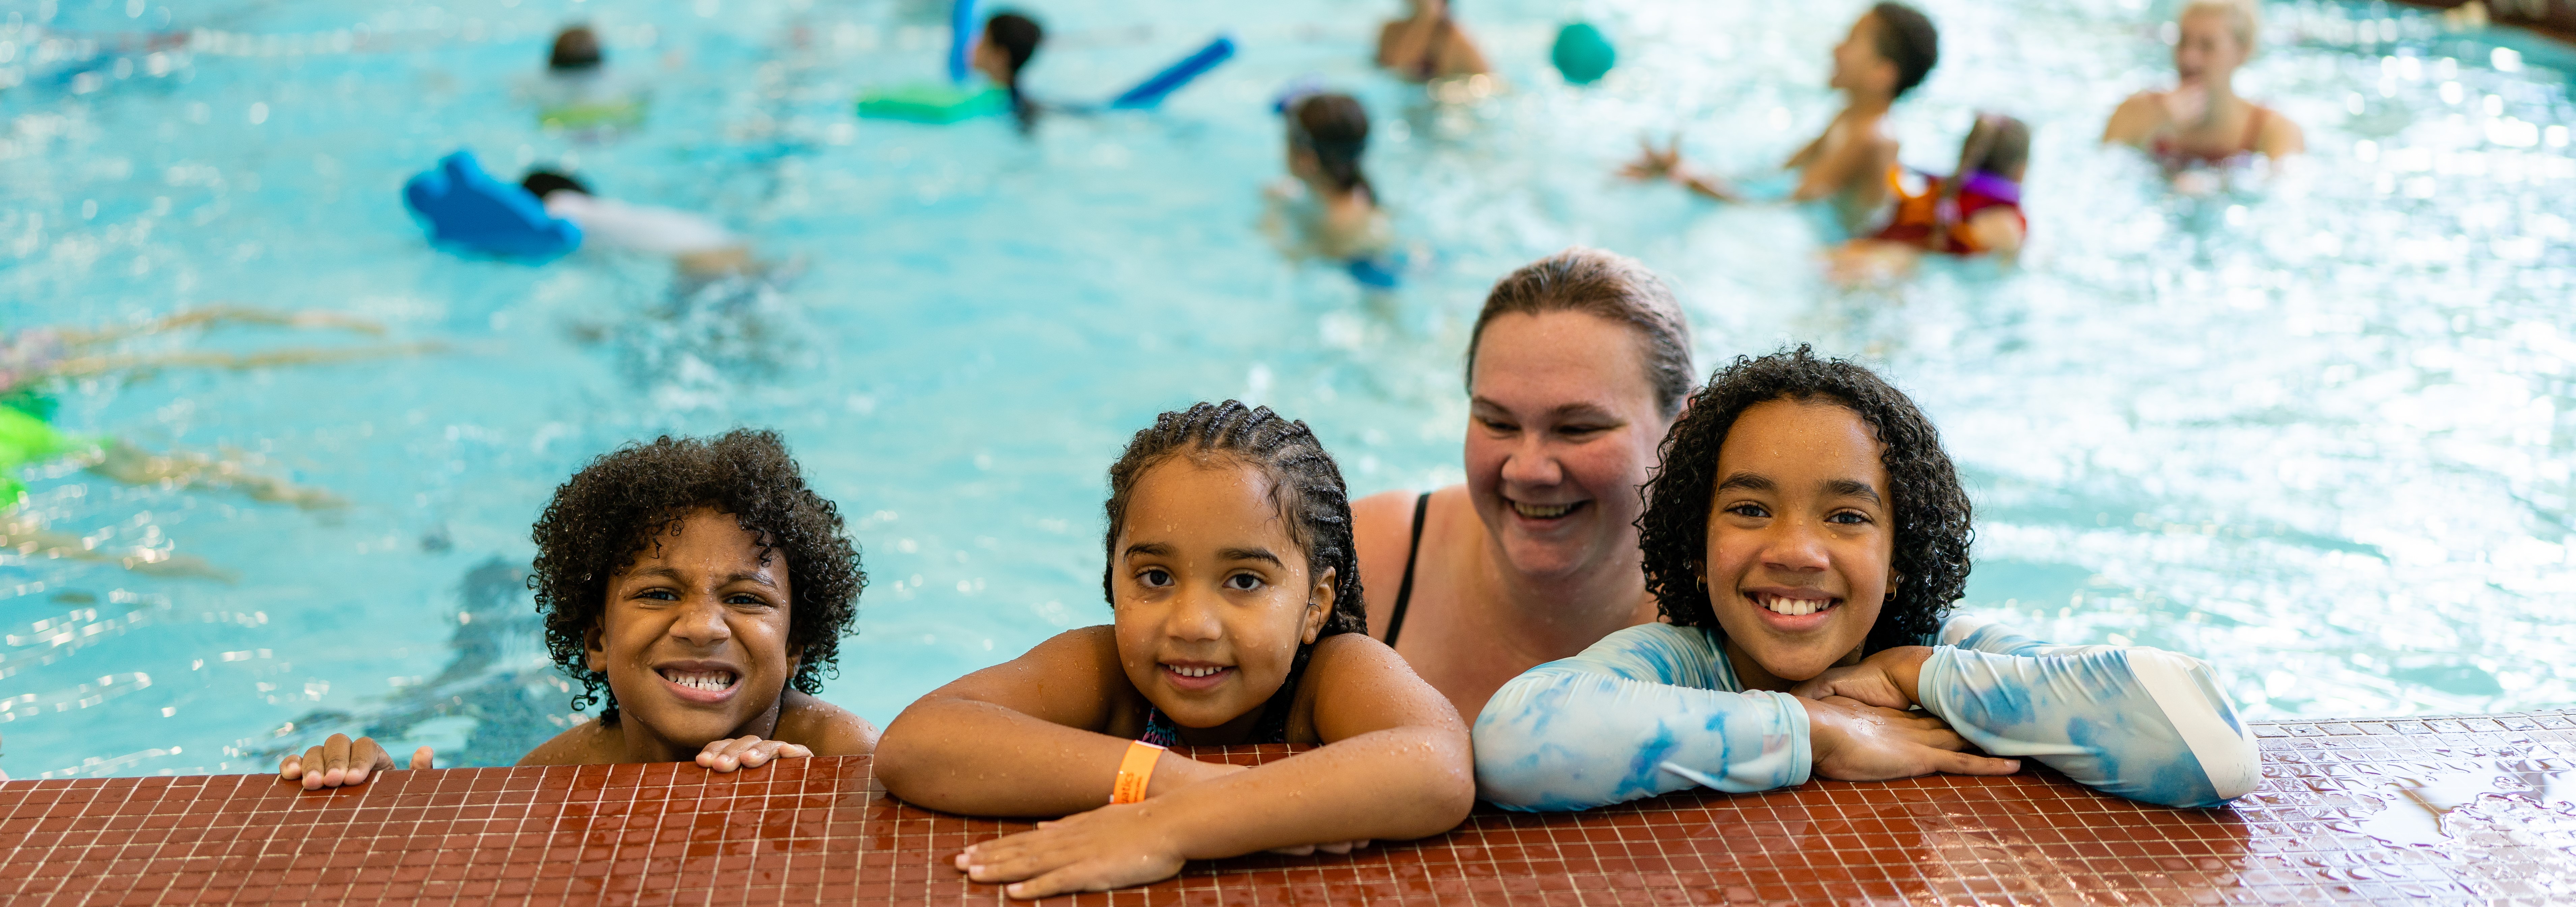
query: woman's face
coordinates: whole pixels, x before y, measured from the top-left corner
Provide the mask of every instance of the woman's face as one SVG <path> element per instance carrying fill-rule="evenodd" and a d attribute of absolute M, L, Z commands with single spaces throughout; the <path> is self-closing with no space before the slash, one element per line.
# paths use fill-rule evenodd
<path fill-rule="evenodd" d="M 1470 421 L 1464 444 L 1467 484 L 1475 510 L 1499 548 L 1508 569 L 1527 579 L 1564 578 L 1600 565 L 1622 563 L 1637 556 L 1635 520 L 1643 508 L 1640 491 L 1669 423 L 1658 411 L 1647 373 L 1642 340 L 1633 328 L 1591 314 L 1559 310 L 1532 315 L 1516 313 L 1497 316 L 1483 329 L 1471 375 Z"/>
<path fill-rule="evenodd" d="M 774 707 L 800 660 L 788 647 L 792 594 L 784 553 L 773 551 L 763 564 L 758 540 L 731 515 L 700 507 L 684 515 L 677 533 L 656 532 L 631 565 L 610 579 L 602 625 L 587 641 L 589 665 L 607 674 L 629 734 L 640 728 L 677 747 L 690 749 L 733 736 Z"/>
<path fill-rule="evenodd" d="M 2186 84 L 2224 84 L 2231 78 L 2233 71 L 2247 59 L 2248 51 L 2231 30 L 2229 16 L 2223 12 L 2203 9 L 2187 14 L 2179 20 L 2178 36 L 2173 51 L 2175 67 L 2180 81 Z"/>
<path fill-rule="evenodd" d="M 1835 403 L 1774 400 L 1746 408 L 1730 429 L 1718 453 L 1718 483 L 1708 520 L 1703 580 L 1716 616 L 1729 641 L 1775 677 L 1792 682 L 1809 679 L 1857 653 L 1877 619 L 1890 584 L 1893 544 L 1892 495 L 1878 440 L 1856 413 Z"/>
<path fill-rule="evenodd" d="M 1286 682 L 1299 645 L 1316 640 L 1333 605 L 1333 572 L 1310 577 L 1304 556 L 1281 519 L 1271 483 L 1260 471 L 1220 454 L 1203 462 L 1183 454 L 1165 459 L 1137 478 L 1113 552 L 1115 633 L 1122 666 L 1131 684 L 1179 726 L 1248 731 L 1265 703 Z"/>

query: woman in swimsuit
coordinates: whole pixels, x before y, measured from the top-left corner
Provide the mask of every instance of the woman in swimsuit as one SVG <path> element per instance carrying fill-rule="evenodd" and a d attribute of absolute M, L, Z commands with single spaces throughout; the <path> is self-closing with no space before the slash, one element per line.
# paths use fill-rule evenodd
<path fill-rule="evenodd" d="M 1466 728 L 1448 703 L 1367 633 L 1344 488 L 1336 465 L 1304 424 L 1231 401 L 1160 414 L 1110 469 L 1103 587 L 1114 621 L 1059 634 L 1010 662 L 975 672 L 919 699 L 889 725 L 873 766 L 890 793 L 928 808 L 976 815 L 1069 817 L 965 849 L 954 865 L 976 883 L 1003 883 L 1013 899 L 1144 884 L 1174 875 L 1189 859 L 1215 859 L 1265 850 L 1345 852 L 1368 839 L 1411 839 L 1449 830 L 1473 807 L 1473 784 Z M 1316 748 L 1249 769 L 1164 751 L 1164 747 L 1302 743 Z"/>
<path fill-rule="evenodd" d="M 1411 16 L 1384 24 L 1378 41 L 1377 64 L 1413 82 L 1428 82 L 1437 79 L 1488 73 L 1491 67 L 1471 37 L 1452 19 L 1449 0 L 1411 0 Z"/>
<path fill-rule="evenodd" d="M 2278 112 L 2239 97 L 2232 87 L 2232 75 L 2256 50 L 2260 19 L 2249 0 L 2194 0 L 2181 11 L 2172 55 L 2180 84 L 2168 91 L 2142 91 L 2128 98 L 2112 114 L 2102 141 L 2147 149 L 2168 171 L 2227 166 L 2259 156 L 2276 159 L 2304 151 L 2304 138 L 2299 126 Z"/>
<path fill-rule="evenodd" d="M 1656 619 L 1655 601 L 1644 588 L 1634 522 L 1656 445 L 1681 408 L 1693 376 L 1687 320 L 1667 287 L 1636 261 L 1598 250 L 1574 248 L 1523 267 L 1495 284 L 1474 327 L 1467 353 L 1469 416 L 1464 442 L 1466 483 L 1428 492 L 1392 491 L 1362 499 L 1353 507 L 1360 566 L 1370 585 L 1369 626 L 1464 715 L 1475 715 L 1500 685 L 1534 665 L 1574 655 L 1610 632 Z"/>

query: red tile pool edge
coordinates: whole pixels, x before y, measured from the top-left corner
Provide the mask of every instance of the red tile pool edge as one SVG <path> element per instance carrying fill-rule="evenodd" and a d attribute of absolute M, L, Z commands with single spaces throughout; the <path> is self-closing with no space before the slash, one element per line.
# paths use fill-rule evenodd
<path fill-rule="evenodd" d="M 1142 888 L 1054 901 L 1091 904 L 2161 903 L 2544 903 L 2576 901 L 2576 713 L 2258 724 L 2266 764 L 2261 788 L 2221 810 L 2172 810 L 2102 796 L 2043 769 L 2003 778 L 1939 776 L 1884 783 L 1821 782 L 1752 796 L 1688 792 L 1581 814 L 1521 814 L 1481 806 L 1460 829 L 1427 840 L 1380 845 L 1348 856 L 1261 856 L 1191 864 L 1178 878 Z M 995 904 L 997 888 L 965 882 L 945 862 L 965 845 L 1027 826 L 923 811 L 886 797 L 864 757 L 797 760 L 726 777 L 683 764 L 396 771 L 358 789 L 308 793 L 264 775 L 13 781 L 0 787 L 0 903 L 19 904 L 418 903 L 459 904 Z M 1249 764 L 1286 755 L 1285 748 L 1261 747 L 1199 753 Z"/>

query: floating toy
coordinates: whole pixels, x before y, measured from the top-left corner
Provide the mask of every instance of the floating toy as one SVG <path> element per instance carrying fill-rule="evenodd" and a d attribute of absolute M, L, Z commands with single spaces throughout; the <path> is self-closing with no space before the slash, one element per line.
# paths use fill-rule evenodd
<path fill-rule="evenodd" d="M 497 180 L 484 171 L 470 151 L 458 150 L 440 161 L 437 167 L 413 177 L 404 186 L 404 201 L 410 210 L 425 221 L 436 244 L 463 252 L 513 258 L 544 259 L 566 254 L 580 245 L 582 235 L 576 224 L 549 216 L 538 199 L 521 187 Z"/>
<path fill-rule="evenodd" d="M 605 101 L 569 104 L 539 110 L 539 123 L 542 128 L 567 129 L 631 128 L 641 125 L 645 118 L 646 105 L 632 99 L 616 99 Z"/>
<path fill-rule="evenodd" d="M 973 0 L 956 0 L 952 7 L 952 43 L 947 62 L 949 78 L 953 82 L 961 83 L 967 80 L 973 47 L 979 35 L 974 11 L 975 7 Z"/>
<path fill-rule="evenodd" d="M 857 114 L 863 118 L 899 120 L 933 124 L 947 124 L 1011 109 L 1007 92 L 997 87 L 948 86 L 929 83 L 914 83 L 862 92 L 857 102 Z M 1236 55 L 1237 49 L 1230 36 L 1220 35 L 1189 55 L 1162 70 L 1103 105 L 1051 105 L 1078 111 L 1109 109 L 1147 109 L 1159 105 L 1163 100 L 1201 75 Z"/>
<path fill-rule="evenodd" d="M 1597 81 L 1612 69 L 1616 61 L 1616 50 L 1598 28 L 1588 23 L 1578 21 L 1564 26 L 1557 35 L 1551 50 L 1551 61 L 1570 84 L 1587 85 Z"/>
<path fill-rule="evenodd" d="M 0 406 L 0 470 L 12 471 L 21 466 L 50 459 L 89 446 L 86 442 L 61 433 L 37 416 L 10 406 Z M 15 506 L 25 487 L 12 475 L 0 471 L 0 510 Z"/>
<path fill-rule="evenodd" d="M 956 86 L 933 83 L 915 83 L 887 89 L 864 91 L 857 102 L 857 114 L 863 118 L 888 119 L 933 124 L 947 124 L 983 115 L 1007 111 L 1010 107 L 1008 92 L 997 87 Z"/>

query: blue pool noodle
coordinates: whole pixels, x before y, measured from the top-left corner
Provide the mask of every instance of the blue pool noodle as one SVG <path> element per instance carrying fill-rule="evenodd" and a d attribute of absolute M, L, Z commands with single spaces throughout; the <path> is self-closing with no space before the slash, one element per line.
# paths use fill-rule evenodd
<path fill-rule="evenodd" d="M 1202 48 L 1117 97 L 1109 106 L 1116 109 L 1136 109 L 1156 106 L 1169 95 L 1200 75 L 1231 58 L 1236 53 L 1236 47 L 1230 36 L 1220 35 Z"/>
<path fill-rule="evenodd" d="M 955 0 L 952 9 L 952 45 L 948 59 L 948 72 L 952 82 L 963 82 L 967 78 L 973 41 L 977 32 L 974 14 L 974 0 Z"/>
<path fill-rule="evenodd" d="M 535 196 L 516 184 L 503 182 L 487 174 L 470 151 L 460 149 L 440 161 L 436 167 L 412 177 L 403 187 L 406 206 L 428 224 L 434 244 L 453 250 L 511 258 L 548 259 L 575 250 L 583 238 L 577 224 L 550 216 Z"/>

